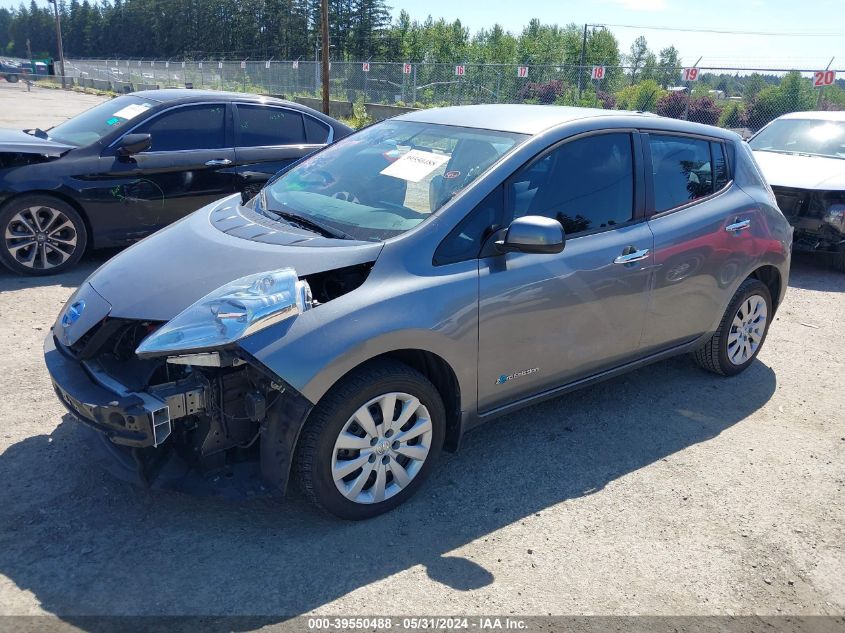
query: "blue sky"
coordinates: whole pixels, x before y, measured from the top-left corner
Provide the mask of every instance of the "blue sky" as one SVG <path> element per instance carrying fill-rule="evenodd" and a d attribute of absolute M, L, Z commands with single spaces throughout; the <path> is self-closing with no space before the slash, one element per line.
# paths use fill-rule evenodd
<path fill-rule="evenodd" d="M 609 25 L 625 51 L 639 34 L 645 35 L 653 51 L 672 44 L 680 50 L 685 63 L 690 64 L 703 55 L 702 66 L 779 67 L 820 68 L 826 66 L 831 57 L 836 57 L 834 68 L 845 68 L 845 0 L 488 0 L 387 0 L 395 16 L 404 8 L 414 18 L 422 20 L 428 15 L 452 20 L 458 18 L 473 31 L 497 22 L 516 33 L 532 18 L 536 17 L 547 23 L 565 24 L 570 22 L 615 25 L 631 25 L 679 28 L 813 34 L 796 36 L 718 34 L 654 30 Z M 0 0 L 0 6 L 17 6 L 20 0 Z M 46 6 L 46 0 L 38 0 L 39 4 Z"/>
<path fill-rule="evenodd" d="M 429 14 L 449 20 L 458 18 L 473 31 L 497 23 L 516 33 L 534 16 L 547 23 L 571 23 L 626 24 L 678 28 L 836 34 L 829 36 L 806 36 L 796 37 L 677 32 L 610 26 L 625 51 L 639 34 L 645 35 L 653 51 L 672 44 L 680 50 L 685 62 L 691 64 L 703 55 L 702 64 L 748 67 L 766 65 L 814 68 L 826 66 L 831 56 L 836 56 L 834 67 L 845 68 L 845 0 L 548 0 L 387 0 L 396 15 L 403 8 L 414 18 L 422 20 Z"/>

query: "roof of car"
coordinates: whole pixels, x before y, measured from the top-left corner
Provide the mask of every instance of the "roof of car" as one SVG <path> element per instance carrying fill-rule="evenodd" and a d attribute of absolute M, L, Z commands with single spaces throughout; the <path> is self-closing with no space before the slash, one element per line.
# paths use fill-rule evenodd
<path fill-rule="evenodd" d="M 654 114 L 638 112 L 563 106 L 518 104 L 486 104 L 482 105 L 458 106 L 420 110 L 404 114 L 397 118 L 402 120 L 451 125 L 534 135 L 552 127 L 578 119 L 612 116 L 629 116 L 641 118 L 654 118 Z"/>
<path fill-rule="evenodd" d="M 245 93 L 210 90 L 178 88 L 152 89 L 131 93 L 148 99 L 160 102 L 169 102 L 179 100 L 206 100 L 210 99 L 228 101 L 238 100 L 243 101 L 267 101 L 290 104 L 291 102 L 271 96 Z"/>
<path fill-rule="evenodd" d="M 805 111 L 801 112 L 793 112 L 781 116 L 780 119 L 806 119 L 837 121 L 845 121 L 845 111 Z"/>
<path fill-rule="evenodd" d="M 307 112 L 310 116 L 317 117 L 334 128 L 336 135 L 340 134 L 344 136 L 352 131 L 348 126 L 305 105 L 272 96 L 246 93 L 211 90 L 178 88 L 167 88 L 132 92 L 131 94 L 160 103 L 186 103 L 212 101 L 234 101 L 252 103 L 262 103 L 283 104 L 290 108 Z"/>

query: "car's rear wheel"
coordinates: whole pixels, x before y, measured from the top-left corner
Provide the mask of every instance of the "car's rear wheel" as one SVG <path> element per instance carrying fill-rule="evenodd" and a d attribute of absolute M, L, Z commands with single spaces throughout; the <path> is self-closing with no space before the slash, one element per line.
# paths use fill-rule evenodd
<path fill-rule="evenodd" d="M 295 476 L 306 495 L 320 508 L 341 518 L 357 520 L 373 517 L 397 506 L 412 496 L 427 476 L 441 451 L 445 429 L 445 410 L 439 393 L 427 378 L 407 365 L 393 361 L 382 361 L 364 366 L 342 379 L 316 406 L 299 441 L 294 462 Z"/>
<path fill-rule="evenodd" d="M 743 371 L 753 362 L 760 350 L 766 337 L 772 313 L 772 301 L 768 287 L 757 279 L 747 279 L 739 287 L 724 314 L 717 330 L 707 342 L 692 355 L 701 367 L 718 374 L 728 376 L 737 374 Z"/>
<path fill-rule="evenodd" d="M 29 195 L 19 198 L 6 205 L 0 212 L 0 230 L 2 234 L 0 245 L 0 260 L 14 272 L 30 275 L 46 275 L 60 273 L 77 263 L 84 252 L 87 244 L 87 231 L 83 220 L 75 209 L 63 201 L 50 196 Z"/>

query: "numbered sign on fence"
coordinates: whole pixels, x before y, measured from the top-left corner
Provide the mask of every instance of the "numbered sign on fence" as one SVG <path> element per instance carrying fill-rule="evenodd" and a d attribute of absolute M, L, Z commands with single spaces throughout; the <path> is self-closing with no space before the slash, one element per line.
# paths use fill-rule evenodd
<path fill-rule="evenodd" d="M 455 75 L 458 76 L 464 76 L 465 72 L 465 66 L 461 65 L 459 65 L 455 67 Z"/>
<path fill-rule="evenodd" d="M 688 68 L 682 68 L 682 76 L 684 81 L 688 81 L 690 82 L 697 81 L 699 72 L 699 69 L 696 67 L 692 67 Z"/>
<path fill-rule="evenodd" d="M 241 61 L 240 64 L 240 68 L 242 69 L 246 69 L 246 61 Z"/>
<path fill-rule="evenodd" d="M 218 69 L 223 69 L 223 63 L 224 62 L 220 61 L 218 63 Z"/>
<path fill-rule="evenodd" d="M 185 69 L 186 65 L 185 61 L 182 61 L 181 64 L 181 68 Z"/>
<path fill-rule="evenodd" d="M 299 61 L 298 60 L 292 62 L 292 67 L 294 70 L 298 69 L 299 65 Z"/>
<path fill-rule="evenodd" d="M 600 80 L 604 79 L 605 75 L 605 66 L 593 66 L 591 73 L 591 79 L 600 81 Z"/>
<path fill-rule="evenodd" d="M 365 72 L 369 72 L 370 70 L 370 63 L 368 62 L 363 62 L 362 65 L 362 71 Z"/>
<path fill-rule="evenodd" d="M 818 71 L 814 73 L 814 86 L 819 88 L 827 86 L 833 85 L 836 77 L 836 72 L 832 70 L 827 70 L 823 71 Z"/>
<path fill-rule="evenodd" d="M 166 61 L 165 64 L 165 68 L 169 68 L 169 61 Z"/>
<path fill-rule="evenodd" d="M 520 78 L 526 78 L 528 75 L 528 67 L 526 66 L 519 66 L 517 69 L 517 77 Z"/>
<path fill-rule="evenodd" d="M 408 63 L 404 63 L 403 66 L 403 73 L 406 74 L 411 74 L 412 70 L 412 64 Z"/>
<path fill-rule="evenodd" d="M 265 62 L 265 69 L 268 69 L 269 71 L 271 64 L 271 63 L 269 60 Z"/>
<path fill-rule="evenodd" d="M 198 68 L 201 69 L 203 68 L 203 62 L 201 61 L 199 62 L 198 63 Z"/>

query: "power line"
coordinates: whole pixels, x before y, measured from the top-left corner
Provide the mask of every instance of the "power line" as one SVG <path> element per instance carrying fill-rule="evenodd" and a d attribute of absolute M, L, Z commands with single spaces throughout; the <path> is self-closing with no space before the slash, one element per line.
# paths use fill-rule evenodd
<path fill-rule="evenodd" d="M 738 35 L 781 36 L 786 37 L 841 37 L 845 36 L 845 32 L 800 32 L 778 31 L 749 31 L 680 27 L 652 26 L 625 24 L 604 24 L 601 26 L 607 26 L 621 28 L 628 28 L 644 30 L 653 30 L 679 32 L 689 32 L 715 34 Z"/>

